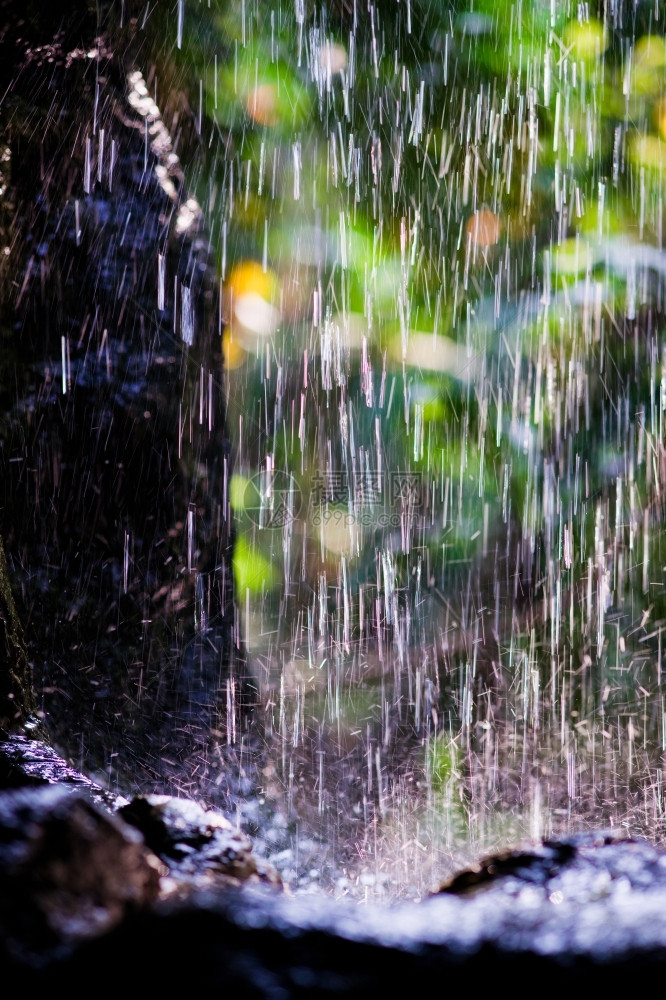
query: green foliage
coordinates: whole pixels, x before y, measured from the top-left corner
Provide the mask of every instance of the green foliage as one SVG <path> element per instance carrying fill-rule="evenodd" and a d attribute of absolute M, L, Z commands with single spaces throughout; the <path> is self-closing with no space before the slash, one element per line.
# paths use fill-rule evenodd
<path fill-rule="evenodd" d="M 513 653 L 525 639 L 544 678 L 572 663 L 604 662 L 612 635 L 605 616 L 619 608 L 627 643 L 648 604 L 666 616 L 661 560 L 663 489 L 663 265 L 658 262 L 662 237 L 666 126 L 666 49 L 662 25 L 640 4 L 626 21 L 603 5 L 480 2 L 304 6 L 302 22 L 286 9 L 227 2 L 193 8 L 182 51 L 202 93 L 202 139 L 208 151 L 191 176 L 212 217 L 221 280 L 229 288 L 246 260 L 274 279 L 276 290 L 256 305 L 256 320 L 229 298 L 225 318 L 231 330 L 240 315 L 249 325 L 227 354 L 230 434 L 238 440 L 236 472 L 249 480 L 269 463 L 296 479 L 304 502 L 288 538 L 291 566 L 283 565 L 281 532 L 259 534 L 242 503 L 234 502 L 239 532 L 236 580 L 258 598 L 305 583 L 302 613 L 324 644 L 344 635 L 361 642 L 375 613 L 397 633 L 389 602 L 404 610 L 432 587 L 464 608 L 473 588 L 485 623 L 504 622 L 497 657 L 515 671 Z M 422 490 L 416 507 L 363 486 L 381 461 L 383 470 L 418 477 Z M 316 482 L 326 472 L 345 478 L 343 490 L 322 505 Z M 424 623 L 436 646 L 448 634 L 438 612 Z M 382 581 L 382 558 L 390 569 L 394 596 Z"/>

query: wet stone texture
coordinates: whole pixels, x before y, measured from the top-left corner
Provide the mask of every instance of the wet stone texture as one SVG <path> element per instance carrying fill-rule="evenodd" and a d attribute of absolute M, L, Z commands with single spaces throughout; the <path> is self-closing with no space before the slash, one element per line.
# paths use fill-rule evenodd
<path fill-rule="evenodd" d="M 526 845 L 478 861 L 421 902 L 363 906 L 317 894 L 291 896 L 269 864 L 253 856 L 252 845 L 220 814 L 202 809 L 196 802 L 160 795 L 117 800 L 114 808 L 95 785 L 38 742 L 17 735 L 0 744 L 0 884 L 0 961 L 7 974 L 27 988 L 42 986 L 79 991 L 102 974 L 108 987 L 119 988 L 129 983 L 158 989 L 225 988 L 247 997 L 365 996 L 395 989 L 395 982 L 418 981 L 419 990 L 468 987 L 495 988 L 500 975 L 513 976 L 512 983 L 587 989 L 629 988 L 639 975 L 662 974 L 666 961 L 666 854 L 645 842 L 606 831 Z"/>
<path fill-rule="evenodd" d="M 17 734 L 0 744 L 0 934 L 4 941 L 3 952 L 9 959 L 29 964 L 49 962 L 84 939 L 98 935 L 119 924 L 129 913 L 163 898 L 185 898 L 196 889 L 234 887 L 253 880 L 281 889 L 281 877 L 269 864 L 254 855 L 250 839 L 235 830 L 227 818 L 190 800 L 167 796 L 114 797 L 68 765 L 50 746 Z"/>
<path fill-rule="evenodd" d="M 0 797 L 0 824 L 2 828 L 2 847 L 0 854 L 3 886 L 0 920 L 5 951 L 28 960 L 89 936 L 94 936 L 117 924 L 131 908 L 143 905 L 157 896 L 159 875 L 156 859 L 151 859 L 138 832 L 124 826 L 113 816 L 102 811 L 86 797 L 71 793 L 64 786 L 46 785 L 42 787 L 2 793 Z"/>

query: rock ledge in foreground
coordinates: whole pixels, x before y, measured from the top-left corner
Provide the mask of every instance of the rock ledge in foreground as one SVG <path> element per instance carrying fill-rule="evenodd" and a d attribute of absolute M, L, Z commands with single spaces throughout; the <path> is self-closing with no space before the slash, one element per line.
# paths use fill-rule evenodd
<path fill-rule="evenodd" d="M 634 988 L 638 977 L 666 972 L 666 853 L 647 842 L 606 830 L 521 846 L 484 859 L 452 879 L 423 902 L 365 906 L 314 895 L 290 896 L 251 853 L 251 845 L 223 818 L 187 801 L 157 795 L 121 802 L 116 812 L 94 800 L 95 790 L 82 781 L 53 782 L 59 768 L 48 753 L 48 779 L 38 783 L 38 747 L 24 745 L 31 786 L 0 792 L 0 875 L 4 892 L 0 915 L 0 965 L 26 988 L 66 988 L 69 995 L 89 995 L 90 984 L 103 978 L 107 990 L 143 986 L 159 990 L 223 988 L 235 996 L 270 998 L 393 995 L 397 983 L 413 982 L 421 993 L 460 988 L 495 989 L 504 976 L 512 986 L 548 982 L 549 988 L 604 989 Z M 0 762 L 12 756 L 13 782 L 18 783 L 17 745 L 0 744 Z"/>

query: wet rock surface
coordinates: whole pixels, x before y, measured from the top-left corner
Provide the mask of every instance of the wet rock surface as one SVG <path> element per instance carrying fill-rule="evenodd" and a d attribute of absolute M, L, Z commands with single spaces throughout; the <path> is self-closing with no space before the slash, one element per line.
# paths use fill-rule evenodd
<path fill-rule="evenodd" d="M 666 852 L 641 839 L 636 839 L 619 830 L 599 830 L 516 848 L 489 856 L 455 875 L 440 886 L 439 893 L 465 897 L 486 893 L 495 898 L 502 896 L 518 898 L 524 893 L 540 893 L 543 898 L 556 905 L 566 901 L 584 903 L 622 897 L 633 891 L 649 891 L 666 888 Z"/>
<path fill-rule="evenodd" d="M 280 874 L 270 864 L 253 854 L 253 847 L 249 838 L 235 829 L 229 820 L 220 813 L 205 809 L 191 800 L 162 795 L 135 796 L 129 803 L 118 810 L 118 815 L 142 833 L 147 847 L 156 853 L 169 870 L 162 887 L 164 894 L 184 892 L 192 888 L 229 884 L 249 880 L 262 881 L 275 886 L 281 886 Z"/>
<path fill-rule="evenodd" d="M 0 908 L 0 922 L 5 951 L 23 960 L 40 959 L 77 941 L 101 933 L 120 922 L 132 908 L 146 904 L 158 895 L 159 871 L 157 861 L 146 851 L 140 834 L 97 806 L 86 796 L 71 792 L 66 786 L 45 785 L 38 787 L 4 792 L 0 797 L 0 827 L 2 834 L 0 865 L 3 887 Z"/>
<path fill-rule="evenodd" d="M 83 774 L 79 774 L 48 745 L 17 734 L 0 743 L 0 926 L 7 956 L 19 962 L 49 962 L 87 937 L 96 936 L 121 922 L 130 913 L 160 899 L 185 896 L 203 888 L 237 887 L 245 881 L 258 881 L 281 889 L 280 875 L 266 862 L 254 856 L 251 842 L 222 814 L 203 808 L 194 801 L 163 795 L 124 797 L 111 795 Z"/>
<path fill-rule="evenodd" d="M 319 894 L 293 895 L 282 890 L 279 875 L 253 853 L 251 843 L 221 814 L 205 810 L 194 801 L 163 796 L 118 797 L 114 809 L 98 787 L 37 741 L 15 735 L 0 745 L 0 850 L 2 961 L 26 985 L 84 989 L 94 975 L 117 989 L 125 982 L 161 988 L 232 988 L 236 996 L 279 997 L 353 995 L 394 988 L 397 981 L 416 976 L 420 990 L 468 985 L 472 976 L 479 988 L 496 986 L 498 974 L 547 977 L 552 985 L 603 988 L 631 985 L 638 973 L 661 972 L 666 962 L 666 852 L 615 831 L 598 831 L 516 847 L 478 861 L 421 902 L 361 906 Z"/>
<path fill-rule="evenodd" d="M 7 789 L 58 784 L 67 789 L 85 792 L 94 802 L 112 809 L 124 805 L 127 801 L 124 797 L 110 793 L 69 765 L 56 751 L 53 747 L 39 739 L 32 739 L 28 736 L 15 734 L 0 744 L 0 788 Z"/>

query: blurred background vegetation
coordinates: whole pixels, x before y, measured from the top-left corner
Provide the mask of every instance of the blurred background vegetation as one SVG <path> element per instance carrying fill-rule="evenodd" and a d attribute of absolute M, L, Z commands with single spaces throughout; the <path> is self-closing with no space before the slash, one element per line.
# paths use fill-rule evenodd
<path fill-rule="evenodd" d="M 241 533 L 235 565 L 239 599 L 257 607 L 278 593 L 313 611 L 313 628 L 333 628 L 349 599 L 348 640 L 370 639 L 382 619 L 419 637 L 419 606 L 441 608 L 469 585 L 488 607 L 489 632 L 507 637 L 518 607 L 568 633 L 576 661 L 603 655 L 608 609 L 622 609 L 628 624 L 661 599 L 660 519 L 662 400 L 662 240 L 665 42 L 654 6 L 547 4 L 355 3 L 271 5 L 180 3 L 168 8 L 166 42 L 186 82 L 202 153 L 190 163 L 190 177 L 208 217 L 224 293 L 224 353 L 230 429 L 236 452 L 231 495 Z M 266 490 L 273 471 L 287 477 L 274 496 L 282 501 L 291 482 L 298 511 L 279 526 L 273 512 L 261 528 L 256 508 L 276 502 Z M 402 491 L 390 496 L 389 472 L 406 476 Z M 367 608 L 362 622 L 357 590 L 366 586 Z M 468 608 L 462 631 L 483 614 Z M 409 606 L 413 620 L 397 625 Z"/>
<path fill-rule="evenodd" d="M 641 788 L 659 814 L 664 721 L 661 670 L 665 611 L 663 529 L 665 369 L 663 223 L 666 47 L 663 18 L 654 4 L 348 2 L 316 4 L 188 3 L 170 8 L 168 38 L 190 96 L 202 150 L 189 172 L 210 223 L 223 291 L 225 383 L 235 457 L 230 494 L 238 530 L 234 578 L 248 652 L 279 705 L 287 693 L 323 688 L 330 719 L 346 714 L 352 732 L 372 717 L 386 746 L 402 725 L 443 727 L 464 747 L 470 739 L 478 752 L 503 719 L 503 734 L 550 732 L 561 762 L 600 752 L 630 788 L 639 732 L 647 766 Z M 391 694 L 383 686 L 376 717 L 361 704 L 359 679 L 390 678 Z M 570 799 L 588 765 L 574 764 L 566 785 Z M 611 797 L 593 794 L 603 815 Z"/>

